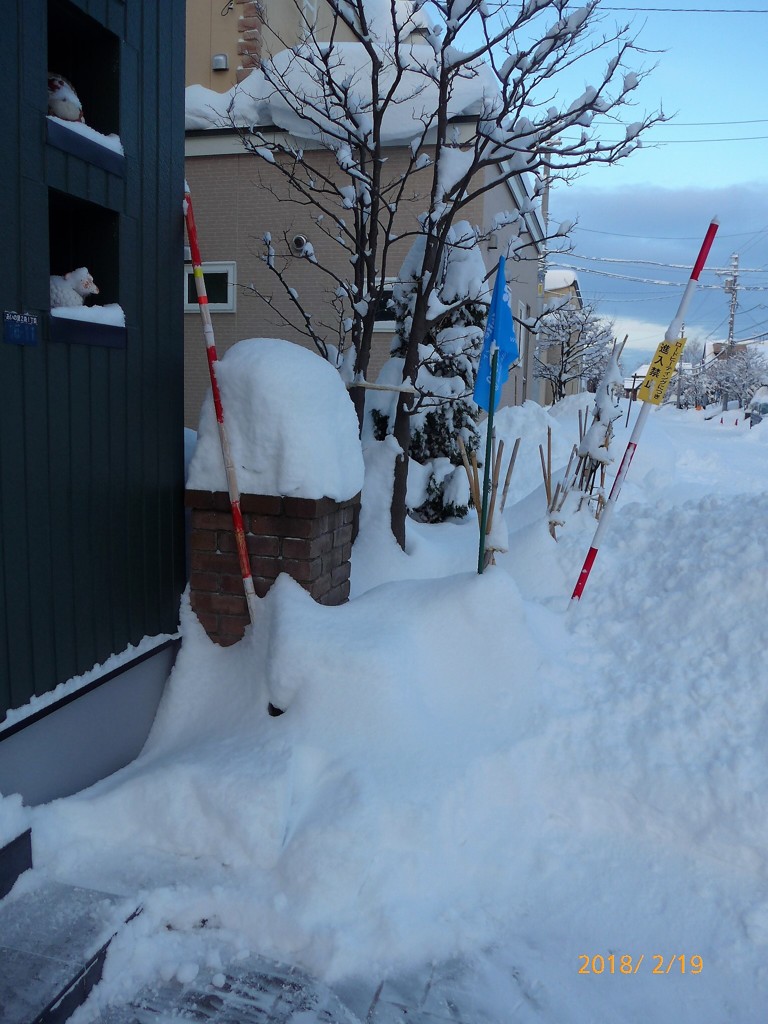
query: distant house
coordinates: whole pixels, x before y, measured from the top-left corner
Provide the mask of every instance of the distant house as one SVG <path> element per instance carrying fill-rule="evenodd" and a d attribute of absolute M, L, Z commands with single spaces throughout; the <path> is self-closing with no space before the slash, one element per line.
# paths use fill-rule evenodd
<path fill-rule="evenodd" d="M 624 397 L 636 400 L 638 396 L 638 391 L 651 365 L 646 363 L 638 366 L 632 375 L 624 378 Z"/>
<path fill-rule="evenodd" d="M 283 178 L 265 162 L 246 152 L 238 135 L 222 117 L 236 84 L 242 83 L 235 110 L 242 126 L 258 125 L 259 105 L 248 100 L 248 94 L 258 97 L 258 68 L 262 60 L 299 41 L 305 28 L 300 17 L 301 6 L 279 0 L 249 3 L 238 0 L 212 15 L 209 3 L 192 0 L 187 4 L 187 98 L 186 175 L 192 194 L 206 274 L 216 292 L 211 309 L 218 350 L 223 351 L 242 338 L 276 335 L 306 346 L 311 343 L 282 319 L 292 311 L 261 260 L 263 234 L 310 239 L 322 265 L 342 265 L 339 248 L 318 230 L 309 210 L 288 202 Z M 463 215 L 474 225 L 489 226 L 498 212 L 511 209 L 525 211 L 523 235 L 526 259 L 508 263 L 514 314 L 517 318 L 521 363 L 510 375 L 502 401 L 515 404 L 538 395 L 538 383 L 533 380 L 534 344 L 526 322 L 540 313 L 539 262 L 543 251 L 544 227 L 521 178 L 492 188 Z M 185 425 L 196 428 L 202 398 L 208 386 L 208 372 L 188 265 L 185 281 Z M 372 379 L 389 356 L 393 317 L 382 303 L 369 372 Z M 504 247 L 509 228 L 490 234 L 482 249 L 487 268 L 491 271 Z M 318 321 L 331 301 L 309 273 L 301 295 L 314 303 Z M 413 198 L 398 205 L 398 216 L 404 225 L 423 212 L 424 198 Z M 400 142 L 387 150 L 387 168 L 390 173 L 406 162 L 406 147 Z M 305 14 L 317 17 L 318 33 L 322 39 L 325 15 L 322 0 L 303 5 Z M 406 0 L 396 0 L 418 36 L 421 17 Z M 253 281 L 260 290 L 273 292 L 274 311 L 248 290 Z M 474 116 L 471 105 L 454 110 L 457 131 Z M 391 272 L 396 274 L 410 244 L 407 240 L 396 250 Z M 329 153 L 328 174 L 338 173 L 336 162 Z M 277 133 L 276 125 L 260 123 L 260 130 Z"/>
<path fill-rule="evenodd" d="M 560 268 L 554 267 L 546 271 L 544 282 L 544 298 L 547 305 L 555 303 L 577 309 L 581 309 L 584 305 L 576 272 L 569 268 Z"/>
<path fill-rule="evenodd" d="M 79 789 L 134 757 L 143 743 L 174 655 L 180 596 L 185 580 L 183 513 L 183 333 L 179 284 L 183 247 L 183 0 L 164 0 L 150 18 L 144 4 L 119 0 L 51 0 L 46 4 L 7 0 L 0 51 L 4 88 L 4 154 L 0 176 L 3 332 L 0 341 L 0 377 L 4 384 L 0 413 L 0 791 L 35 803 Z M 75 320 L 51 314 L 48 278 L 86 265 L 99 286 L 98 304 L 113 307 L 115 319 L 74 309 Z M 48 117 L 47 72 L 67 77 L 81 99 L 88 128 Z"/>
<path fill-rule="evenodd" d="M 576 272 L 571 269 L 554 267 L 546 270 L 543 285 L 543 309 L 554 307 L 576 309 L 582 309 L 584 305 Z M 535 381 L 536 391 L 529 396 L 541 404 L 547 404 L 552 401 L 551 389 L 546 379 L 539 378 Z M 543 363 L 557 366 L 561 357 L 561 348 L 555 344 L 539 349 L 538 356 Z M 581 381 L 577 378 L 567 384 L 566 389 L 567 394 L 575 394 L 581 390 Z"/>
<path fill-rule="evenodd" d="M 731 346 L 726 342 L 716 342 L 710 341 L 705 344 L 703 363 L 708 363 L 716 359 L 724 359 L 728 358 L 729 352 L 746 352 L 748 347 L 745 343 L 736 343 Z"/>

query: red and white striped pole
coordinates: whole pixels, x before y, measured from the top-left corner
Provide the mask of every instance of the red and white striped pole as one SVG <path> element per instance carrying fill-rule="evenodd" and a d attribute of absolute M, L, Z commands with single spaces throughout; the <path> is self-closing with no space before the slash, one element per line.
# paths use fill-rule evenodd
<path fill-rule="evenodd" d="M 571 601 L 580 599 L 597 556 L 600 541 L 619 496 L 624 481 L 628 472 L 652 404 L 644 400 L 606 503 L 602 511 L 599 522 L 572 595 Z M 691 299 L 697 286 L 700 274 L 704 266 L 719 226 L 718 218 L 712 218 L 677 311 L 666 332 L 664 340 L 668 342 L 677 341 Z"/>
<path fill-rule="evenodd" d="M 225 424 L 222 402 L 216 374 L 217 354 L 207 295 L 189 186 L 185 180 L 184 212 L 195 280 L 198 305 L 202 321 L 214 406 L 227 481 L 237 551 L 249 616 L 252 623 L 256 620 L 256 599 L 240 504 L 240 493 Z"/>

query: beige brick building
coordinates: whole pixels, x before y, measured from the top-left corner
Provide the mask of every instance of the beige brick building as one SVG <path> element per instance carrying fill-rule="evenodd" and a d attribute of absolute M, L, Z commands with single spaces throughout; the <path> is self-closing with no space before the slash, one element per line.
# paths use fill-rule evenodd
<path fill-rule="evenodd" d="M 311 241 L 319 263 L 345 270 L 348 257 L 317 228 L 308 209 L 288 200 L 286 180 L 266 162 L 246 151 L 236 131 L 220 128 L 188 128 L 186 142 L 186 174 L 191 190 L 209 291 L 218 355 L 238 340 L 254 337 L 278 337 L 314 347 L 295 325 L 301 321 L 277 282 L 265 266 L 263 236 L 268 230 L 274 238 L 302 235 Z M 221 0 L 187 0 L 187 85 L 201 85 L 221 95 L 244 80 L 261 58 L 300 38 L 303 18 L 316 17 L 322 27 L 322 0 L 265 0 L 261 4 L 237 0 L 222 7 Z M 525 259 L 507 262 L 515 316 L 521 320 L 539 314 L 541 303 L 541 253 L 544 231 L 538 214 L 526 214 Z M 189 264 L 185 276 L 185 424 L 196 428 L 201 401 L 208 386 L 208 371 Z M 500 211 L 521 208 L 528 202 L 519 178 L 487 190 L 462 216 L 483 229 Z M 533 339 L 518 326 L 521 366 L 512 372 L 504 392 L 504 404 L 518 404 L 528 398 L 540 400 L 540 383 L 533 380 Z M 296 286 L 303 302 L 322 320 L 322 309 L 332 310 L 322 277 L 305 264 L 290 269 L 300 271 Z M 409 229 L 428 204 L 418 192 L 418 174 L 412 192 L 397 208 L 398 234 Z M 377 326 L 368 377 L 373 380 L 389 354 L 391 327 L 384 318 Z M 482 244 L 487 268 L 492 269 L 505 242 L 503 229 Z M 406 160 L 406 150 L 393 147 L 387 151 L 387 170 L 392 176 Z M 394 246 L 387 276 L 396 275 L 411 242 L 404 242 L 401 248 Z M 328 316 L 327 342 L 337 343 Z M 330 175 L 338 169 L 330 154 L 327 163 Z M 272 296 L 272 309 L 255 292 Z"/>

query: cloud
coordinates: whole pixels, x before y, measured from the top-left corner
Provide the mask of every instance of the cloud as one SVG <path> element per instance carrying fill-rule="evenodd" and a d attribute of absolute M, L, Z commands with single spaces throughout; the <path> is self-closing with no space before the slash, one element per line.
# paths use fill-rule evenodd
<path fill-rule="evenodd" d="M 578 220 L 571 237 L 573 253 L 550 257 L 550 265 L 577 266 L 582 294 L 587 302 L 593 302 L 600 313 L 632 327 L 631 336 L 655 335 L 657 341 L 675 314 L 711 217 L 719 216 L 720 227 L 688 314 L 688 336 L 723 337 L 727 331 L 729 296 L 723 288 L 733 253 L 740 253 L 739 286 L 748 290 L 768 285 L 768 188 L 759 183 L 720 188 L 670 188 L 651 186 L 627 186 L 611 189 L 576 185 L 553 187 L 550 205 L 551 221 Z M 737 318 L 736 336 L 752 336 L 761 319 Z M 750 297 L 747 291 L 739 293 L 740 307 L 759 305 L 760 291 Z M 748 272 L 763 267 L 761 274 Z"/>

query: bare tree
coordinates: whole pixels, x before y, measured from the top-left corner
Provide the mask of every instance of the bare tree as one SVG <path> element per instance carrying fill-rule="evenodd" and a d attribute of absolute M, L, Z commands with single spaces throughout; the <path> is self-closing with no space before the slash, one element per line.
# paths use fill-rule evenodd
<path fill-rule="evenodd" d="M 550 387 L 552 404 L 560 401 L 568 392 L 569 385 L 582 382 L 587 389 L 594 392 L 606 368 L 614 338 L 613 322 L 596 315 L 594 308 L 589 305 L 581 308 L 559 306 L 546 311 L 539 320 L 537 348 L 535 359 L 535 376 L 546 381 Z"/>
<path fill-rule="evenodd" d="M 241 129 L 243 144 L 283 180 L 283 197 L 310 213 L 317 227 L 347 254 L 346 270 L 317 259 L 311 244 L 303 249 L 299 266 L 291 260 L 290 239 L 266 238 L 265 262 L 284 288 L 302 330 L 324 354 L 333 347 L 352 352 L 354 377 L 362 380 L 368 368 L 375 319 L 397 245 L 400 256 L 420 234 L 423 254 L 403 364 L 403 382 L 416 384 L 420 345 L 433 326 L 433 293 L 451 228 L 486 191 L 520 177 L 530 180 L 531 209 L 543 191 L 546 178 L 567 177 L 593 163 L 611 164 L 633 153 L 646 129 L 663 118 L 655 112 L 609 133 L 621 139 L 604 142 L 594 126 L 596 117 L 617 121 L 647 71 L 629 66 L 641 54 L 628 25 L 611 25 L 599 13 L 600 0 L 587 0 L 580 8 L 568 10 L 570 0 L 433 0 L 325 0 L 324 21 L 309 23 L 299 0 L 291 0 L 306 23 L 304 42 L 278 53 L 260 69 L 265 117 L 279 130 Z M 404 390 L 398 401 L 393 433 L 403 452 L 396 467 L 392 508 L 392 532 L 404 546 L 411 393 Z M 302 299 L 295 274 L 310 265 L 327 280 L 336 323 L 323 323 Z M 558 93 L 558 77 L 599 54 L 606 57 L 593 85 L 564 101 Z M 511 208 L 485 229 L 503 231 L 507 256 L 513 260 L 525 256 L 519 232 L 530 209 Z M 402 210 L 408 204 L 421 215 L 406 224 Z M 363 395 L 355 388 L 352 394 L 362 423 Z M 392 146 L 400 146 L 405 160 L 388 162 Z"/>
<path fill-rule="evenodd" d="M 761 351 L 754 347 L 744 345 L 726 350 L 727 354 L 709 361 L 705 367 L 705 379 L 709 391 L 722 401 L 725 409 L 729 399 L 735 399 L 740 407 L 745 406 L 758 387 L 768 381 L 768 365 Z"/>

